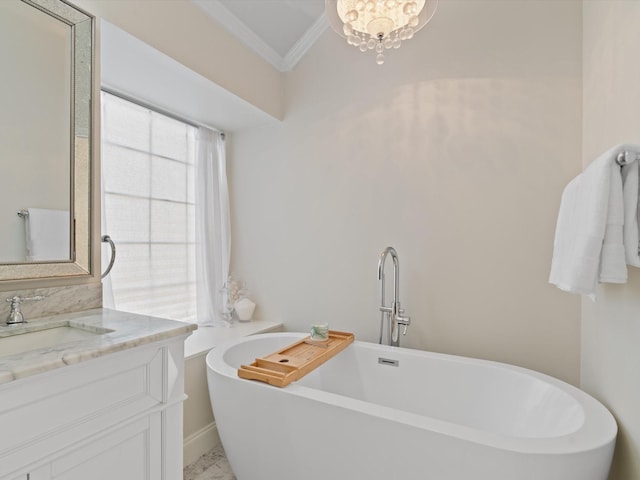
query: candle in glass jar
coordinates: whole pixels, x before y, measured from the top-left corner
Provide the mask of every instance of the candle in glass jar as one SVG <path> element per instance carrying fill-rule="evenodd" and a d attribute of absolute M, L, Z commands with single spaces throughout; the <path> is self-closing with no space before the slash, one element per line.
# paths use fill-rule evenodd
<path fill-rule="evenodd" d="M 313 340 L 320 341 L 329 340 L 329 328 L 328 323 L 318 323 L 312 325 L 310 338 Z"/>

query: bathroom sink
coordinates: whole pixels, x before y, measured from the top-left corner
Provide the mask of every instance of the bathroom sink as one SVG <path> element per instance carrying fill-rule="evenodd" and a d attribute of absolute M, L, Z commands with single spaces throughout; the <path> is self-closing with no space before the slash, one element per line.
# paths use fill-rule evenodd
<path fill-rule="evenodd" d="M 84 329 L 84 328 L 67 325 L 20 333 L 0 338 L 0 356 L 17 354 L 44 348 L 54 347 L 59 345 L 82 340 L 90 340 L 99 338 L 99 336 L 112 331 L 107 329 L 100 329 L 97 331 Z"/>

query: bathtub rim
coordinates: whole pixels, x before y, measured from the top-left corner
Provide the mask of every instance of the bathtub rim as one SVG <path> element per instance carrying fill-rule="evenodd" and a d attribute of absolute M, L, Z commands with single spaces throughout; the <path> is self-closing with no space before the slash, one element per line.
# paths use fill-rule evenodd
<path fill-rule="evenodd" d="M 560 389 L 572 397 L 583 408 L 585 420 L 581 426 L 573 432 L 553 437 L 517 437 L 479 429 L 414 413 L 308 387 L 295 382 L 281 388 L 257 381 L 243 379 L 237 376 L 237 369 L 226 363 L 224 356 L 228 350 L 239 344 L 259 341 L 264 338 L 272 338 L 276 336 L 289 339 L 293 342 L 308 335 L 308 333 L 292 332 L 272 332 L 231 340 L 210 351 L 206 357 L 206 366 L 208 374 L 216 374 L 241 382 L 249 382 L 257 388 L 278 391 L 317 402 L 328 403 L 338 407 L 404 424 L 410 427 L 428 430 L 441 435 L 451 436 L 464 441 L 513 452 L 527 454 L 580 454 L 614 445 L 618 429 L 614 416 L 597 400 L 582 390 L 554 377 L 529 369 L 501 362 L 428 351 L 389 346 L 356 340 L 352 345 L 378 349 L 390 355 L 394 354 L 429 357 L 438 360 L 478 363 L 490 367 L 510 370 L 533 377 Z"/>

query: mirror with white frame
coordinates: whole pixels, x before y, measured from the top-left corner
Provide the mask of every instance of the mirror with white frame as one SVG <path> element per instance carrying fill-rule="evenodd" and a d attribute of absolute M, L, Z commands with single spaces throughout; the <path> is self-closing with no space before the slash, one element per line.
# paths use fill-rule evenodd
<path fill-rule="evenodd" d="M 1 0 L 0 5 L 0 61 L 3 65 L 0 118 L 0 159 L 3 171 L 0 180 L 0 281 L 6 281 L 84 275 L 90 274 L 90 200 L 92 137 L 93 17 L 61 0 Z"/>

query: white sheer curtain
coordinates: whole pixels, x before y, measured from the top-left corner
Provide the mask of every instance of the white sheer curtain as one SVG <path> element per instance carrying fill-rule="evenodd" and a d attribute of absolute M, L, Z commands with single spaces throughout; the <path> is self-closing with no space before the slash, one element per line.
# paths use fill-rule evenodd
<path fill-rule="evenodd" d="M 106 178 L 105 175 L 105 167 L 104 162 L 101 162 L 101 229 L 102 235 L 106 235 L 109 233 L 106 210 L 105 189 Z M 103 290 L 102 299 L 103 307 L 112 309 L 116 308 L 115 303 L 111 279 L 111 275 L 107 275 L 102 281 Z M 109 264 L 111 252 L 108 244 L 101 242 L 101 260 L 102 270 L 103 272 L 108 264 Z M 104 123 L 105 113 L 105 96 L 102 92 L 101 97 L 101 115 Z"/>
<path fill-rule="evenodd" d="M 196 136 L 196 261 L 197 283 L 197 322 L 202 325 L 224 325 L 221 315 L 223 308 L 223 300 L 220 292 L 229 274 L 231 240 L 229 220 L 229 201 L 226 168 L 226 155 L 224 134 L 200 126 Z"/>
<path fill-rule="evenodd" d="M 115 304 L 111 279 L 110 275 L 108 275 L 102 279 L 103 291 L 103 307 L 112 309 L 116 309 Z M 102 270 L 105 271 L 111 259 L 112 252 L 108 244 L 102 241 L 101 246 L 101 258 Z M 101 195 L 103 208 L 102 209 L 101 218 L 102 227 L 101 231 L 105 234 L 104 232 L 108 232 L 107 224 L 104 206 L 105 204 L 105 197 L 104 188 L 102 189 Z"/>

